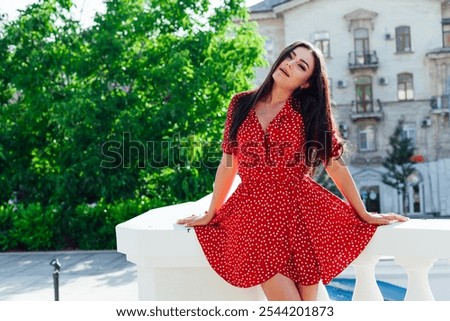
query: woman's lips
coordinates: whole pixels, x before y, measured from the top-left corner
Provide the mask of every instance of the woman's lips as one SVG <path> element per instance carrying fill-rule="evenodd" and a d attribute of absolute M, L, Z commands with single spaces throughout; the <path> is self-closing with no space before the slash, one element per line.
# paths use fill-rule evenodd
<path fill-rule="evenodd" d="M 287 72 L 283 67 L 280 67 L 279 70 L 284 73 L 287 77 L 291 77 L 290 76 Z"/>

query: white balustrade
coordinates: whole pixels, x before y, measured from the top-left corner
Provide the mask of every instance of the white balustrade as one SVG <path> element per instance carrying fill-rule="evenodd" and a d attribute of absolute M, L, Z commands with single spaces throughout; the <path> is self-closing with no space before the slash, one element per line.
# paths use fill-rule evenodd
<path fill-rule="evenodd" d="M 379 256 L 367 254 L 365 255 L 361 255 L 356 259 L 352 263 L 355 269 L 355 288 L 353 294 L 352 300 L 357 301 L 378 301 L 383 300 L 382 294 L 377 284 L 375 276 L 375 267 L 379 260 Z"/>
<path fill-rule="evenodd" d="M 395 258 L 395 262 L 403 267 L 406 271 L 408 282 L 405 300 L 435 300 L 430 288 L 428 274 L 434 263 L 439 259 L 450 259 L 450 253 L 450 219 L 411 219 L 407 222 L 403 223 L 396 223 L 386 226 L 379 227 L 374 236 L 366 248 L 355 261 L 355 268 L 357 268 L 359 262 L 369 257 L 373 258 L 377 256 L 390 256 Z M 353 299 L 367 299 L 360 295 L 364 290 L 359 285 L 366 283 L 368 279 L 373 279 L 373 272 L 367 272 L 363 275 L 357 275 L 357 279 Z M 373 294 L 375 290 L 372 283 L 371 291 Z M 360 278 L 364 278 L 365 282 L 361 282 Z M 373 261 L 369 264 L 373 265 Z"/>
<path fill-rule="evenodd" d="M 194 229 L 175 224 L 177 219 L 196 213 L 202 213 L 209 205 L 211 194 L 195 202 L 191 202 L 154 209 L 116 226 L 117 250 L 127 255 L 127 260 L 137 265 L 139 300 L 212 300 L 216 301 L 237 300 L 266 300 L 260 286 L 245 289 L 233 287 L 217 275 L 210 267 L 197 240 Z M 352 264 L 355 270 L 356 282 L 352 300 L 384 300 L 375 278 L 376 263 L 381 256 L 395 257 L 395 262 L 403 267 L 408 278 L 407 292 L 404 300 L 434 300 L 428 280 L 428 272 L 437 259 L 450 259 L 450 220 L 444 219 L 426 220 L 412 219 L 404 223 L 396 223 L 379 227 L 366 248 Z M 320 285 L 318 300 L 329 300 L 325 286 Z M 239 181 L 237 179 L 232 190 L 236 187 Z"/>

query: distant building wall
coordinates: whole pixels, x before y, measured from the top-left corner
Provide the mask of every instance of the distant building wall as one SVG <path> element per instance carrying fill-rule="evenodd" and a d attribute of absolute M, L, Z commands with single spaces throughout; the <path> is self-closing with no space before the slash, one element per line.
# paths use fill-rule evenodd
<path fill-rule="evenodd" d="M 374 190 L 382 200 L 379 205 L 383 211 L 398 211 L 399 207 L 396 191 L 382 183 L 381 175 L 384 170 L 382 162 L 389 147 L 389 139 L 398 123 L 402 124 L 405 134 L 414 139 L 417 154 L 426 161 L 417 165 L 417 175 L 411 178 L 410 199 L 416 198 L 416 214 L 438 213 L 450 216 L 450 206 L 447 195 L 450 185 L 450 177 L 444 181 L 442 171 L 449 171 L 450 147 L 449 103 L 450 99 L 450 6 L 446 1 L 432 0 L 297 0 L 286 1 L 267 0 L 250 8 L 251 19 L 258 23 L 260 32 L 267 40 L 268 62 L 272 64 L 281 50 L 294 41 L 303 39 L 311 42 L 322 48 L 326 58 L 332 97 L 336 110 L 338 121 L 347 139 L 350 152 L 346 157 L 358 186 L 374 198 Z M 256 84 L 261 83 L 270 68 L 258 70 Z"/>

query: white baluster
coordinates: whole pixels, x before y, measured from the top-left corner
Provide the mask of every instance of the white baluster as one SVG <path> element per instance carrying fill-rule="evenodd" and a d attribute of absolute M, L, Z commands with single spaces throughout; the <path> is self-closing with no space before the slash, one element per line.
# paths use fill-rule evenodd
<path fill-rule="evenodd" d="M 428 276 L 429 271 L 434 264 L 438 260 L 433 258 L 424 258 L 402 257 L 396 257 L 394 261 L 404 267 L 407 272 L 408 276 L 408 282 L 407 291 L 405 297 L 405 301 L 434 301 L 434 297 L 431 291 L 429 283 Z"/>
<path fill-rule="evenodd" d="M 143 265 L 137 264 L 138 294 L 139 300 L 146 300 L 150 301 L 157 300 L 155 273 L 154 269 L 148 267 Z"/>
<path fill-rule="evenodd" d="M 319 283 L 317 296 L 317 300 L 320 301 L 330 301 L 329 295 L 327 290 L 324 284 L 320 281 Z"/>
<path fill-rule="evenodd" d="M 379 260 L 379 256 L 375 255 L 366 255 L 362 253 L 359 257 L 352 262 L 353 267 L 354 265 L 355 271 L 356 279 L 354 292 L 352 297 L 352 301 L 382 301 L 384 300 L 375 278 L 375 266 Z"/>

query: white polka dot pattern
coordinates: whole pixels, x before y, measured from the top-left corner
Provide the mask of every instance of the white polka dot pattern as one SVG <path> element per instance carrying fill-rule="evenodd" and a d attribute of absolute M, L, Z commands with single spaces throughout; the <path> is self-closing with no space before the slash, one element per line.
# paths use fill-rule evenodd
<path fill-rule="evenodd" d="M 364 248 L 377 228 L 360 220 L 349 204 L 334 195 L 312 180 L 307 174 L 302 148 L 305 142 L 303 123 L 301 115 L 292 108 L 292 99 L 289 99 L 264 132 L 253 108 L 239 129 L 236 144 L 228 141 L 232 111 L 241 93 L 235 96 L 230 103 L 224 132 L 223 151 L 235 155 L 238 159 L 238 172 L 241 178 L 241 183 L 208 225 L 195 228 L 198 239 L 212 268 L 229 283 L 241 287 L 249 287 L 262 283 L 278 273 L 282 273 L 297 282 L 306 285 L 317 284 L 321 279 L 324 284 L 328 283 L 354 260 Z M 337 156 L 340 150 L 337 140 L 333 138 L 333 156 Z"/>

